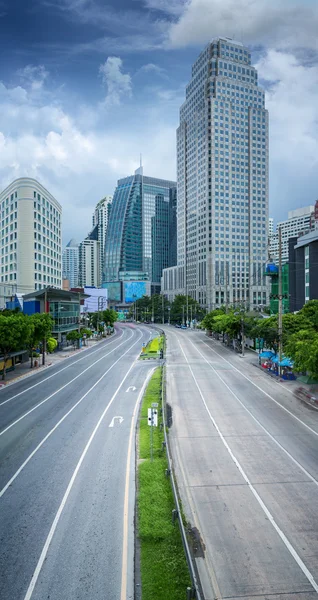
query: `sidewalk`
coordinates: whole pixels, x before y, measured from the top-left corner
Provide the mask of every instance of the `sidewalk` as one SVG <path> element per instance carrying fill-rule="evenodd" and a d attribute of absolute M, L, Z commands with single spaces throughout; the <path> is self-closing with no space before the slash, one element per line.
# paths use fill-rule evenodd
<path fill-rule="evenodd" d="M 96 340 L 89 340 L 86 345 L 79 349 L 71 345 L 51 354 L 46 354 L 45 360 L 46 364 L 42 366 L 42 355 L 38 358 L 34 358 L 34 361 L 38 360 L 39 366 L 37 367 L 30 368 L 30 359 L 26 362 L 16 365 L 15 369 L 7 372 L 5 381 L 0 380 L 0 390 L 22 379 L 27 378 L 56 364 L 64 360 L 65 359 L 73 357 L 105 341 L 115 334 L 111 334 L 109 337 Z"/>

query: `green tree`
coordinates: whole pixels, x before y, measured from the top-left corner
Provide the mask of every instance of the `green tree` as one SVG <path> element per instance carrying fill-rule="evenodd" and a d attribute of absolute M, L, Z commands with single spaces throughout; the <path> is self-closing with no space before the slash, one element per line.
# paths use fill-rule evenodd
<path fill-rule="evenodd" d="M 6 365 L 10 355 L 10 353 L 22 350 L 27 347 L 31 331 L 31 325 L 29 320 L 18 315 L 12 316 L 0 315 L 0 352 L 3 357 L 4 367 L 3 366 L 2 380 L 5 380 L 6 374 Z"/>
<path fill-rule="evenodd" d="M 107 325 L 113 326 L 115 322 L 116 322 L 118 318 L 118 314 L 115 310 L 111 309 L 107 309 L 101 312 L 101 320 Z"/>
<path fill-rule="evenodd" d="M 279 341 L 278 332 L 278 318 L 276 315 L 268 318 L 259 319 L 255 320 L 251 331 L 251 335 L 254 339 L 256 338 L 260 338 L 264 340 L 264 347 L 267 348 L 272 349 L 276 355 L 278 348 L 278 339 Z"/>
<path fill-rule="evenodd" d="M 170 319 L 171 323 L 181 323 L 184 321 L 191 319 L 191 314 L 193 319 L 200 321 L 204 318 L 204 311 L 197 301 L 190 296 L 182 295 L 177 295 L 171 304 L 170 315 Z"/>
<path fill-rule="evenodd" d="M 313 331 L 313 329 L 304 329 L 292 334 L 286 344 L 285 352 L 294 362 L 294 367 L 297 372 L 307 372 L 316 379 L 318 379 L 318 332 Z"/>
<path fill-rule="evenodd" d="M 53 322 L 52 318 L 49 313 L 36 313 L 26 318 L 30 320 L 31 326 L 31 335 L 29 339 L 29 346 L 31 358 L 31 369 L 33 366 L 33 354 L 32 349 L 36 346 L 41 342 L 42 344 L 42 363 L 44 366 L 45 362 L 46 341 L 52 335 Z"/>
<path fill-rule="evenodd" d="M 299 312 L 298 315 L 302 314 L 304 316 L 310 321 L 313 328 L 317 331 L 318 331 L 318 300 L 309 300 L 311 301 L 307 302 Z"/>
<path fill-rule="evenodd" d="M 46 344 L 48 353 L 53 353 L 56 348 L 58 344 L 57 340 L 55 338 L 51 337 L 49 337 Z"/>
<path fill-rule="evenodd" d="M 77 330 L 73 330 L 69 332 L 68 332 L 66 336 L 66 338 L 69 342 L 70 341 L 74 343 L 74 346 L 76 342 L 78 347 L 79 345 L 79 340 L 81 339 L 81 335 Z"/>

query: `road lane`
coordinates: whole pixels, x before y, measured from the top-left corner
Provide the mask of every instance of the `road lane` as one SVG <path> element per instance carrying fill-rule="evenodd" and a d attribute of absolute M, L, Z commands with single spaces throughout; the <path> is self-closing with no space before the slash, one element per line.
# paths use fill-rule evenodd
<path fill-rule="evenodd" d="M 167 372 L 168 396 L 173 408 L 173 424 L 171 436 L 175 462 L 187 515 L 200 530 L 206 549 L 206 561 L 211 580 L 210 589 L 204 591 L 207 599 L 218 593 L 221 598 L 251 597 L 256 596 L 262 599 L 272 595 L 285 594 L 307 599 L 316 594 L 315 582 L 318 577 L 318 546 L 317 542 L 318 488 L 273 441 L 237 400 L 231 390 L 239 397 L 254 402 L 255 388 L 231 368 L 231 364 L 220 361 L 211 368 L 211 355 L 206 362 L 202 346 L 190 332 L 173 332 L 168 333 L 168 349 Z M 290 446 L 295 451 L 299 437 L 304 435 L 302 425 L 272 403 L 261 402 L 258 407 L 260 423 L 271 421 L 276 433 L 291 439 Z M 309 458 L 303 464 L 310 469 L 312 452 L 317 450 L 317 437 L 311 434 L 308 444 L 303 439 Z"/>
<path fill-rule="evenodd" d="M 112 398 L 112 402 L 86 454 L 66 503 L 51 543 L 44 566 L 31 598 L 93 598 L 97 600 L 107 597 L 119 597 L 121 582 L 121 564 L 125 473 L 129 433 L 136 395 L 140 390 L 150 367 L 149 363 L 134 362 L 143 342 L 149 339 L 149 332 L 134 329 L 134 344 L 111 371 L 111 376 L 104 377 L 88 395 L 87 400 L 79 405 L 44 444 L 17 478 L 1 499 L 0 596 L 2 600 L 23 600 L 54 519 L 76 466 L 98 421 Z M 39 430 L 41 433 L 45 422 L 47 428 L 56 422 L 51 410 L 53 406 L 46 403 L 48 425 L 43 414 Z M 113 427 L 109 428 L 112 418 L 119 415 L 124 418 L 120 425 L 118 419 Z M 104 369 L 99 362 L 99 373 L 95 372 L 95 377 L 103 375 Z M 118 389 L 129 370 L 124 386 Z M 129 386 L 136 387 L 134 391 L 126 392 Z M 19 446 L 16 453 L 18 462 Z"/>

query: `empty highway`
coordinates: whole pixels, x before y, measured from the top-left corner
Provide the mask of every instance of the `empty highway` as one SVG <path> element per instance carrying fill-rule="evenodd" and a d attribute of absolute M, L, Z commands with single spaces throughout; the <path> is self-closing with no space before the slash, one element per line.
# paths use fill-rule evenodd
<path fill-rule="evenodd" d="M 74 357 L 0 391 L 0 600 L 86 600 L 125 599 L 133 598 L 133 530 L 134 508 L 134 440 L 137 409 L 144 385 L 153 366 L 150 362 L 135 362 L 144 344 L 154 333 L 139 325 L 117 326 L 116 334 L 106 341 Z"/>
<path fill-rule="evenodd" d="M 206 600 L 222 599 L 241 600 L 313 600 L 318 594 L 318 415 L 297 403 L 288 389 L 254 367 L 247 360 L 226 350 L 221 344 L 206 337 L 204 333 L 165 327 L 167 338 L 167 401 L 171 404 L 173 423 L 169 435 L 173 456 L 174 466 L 187 520 L 200 531 L 202 554 L 197 561 Z"/>

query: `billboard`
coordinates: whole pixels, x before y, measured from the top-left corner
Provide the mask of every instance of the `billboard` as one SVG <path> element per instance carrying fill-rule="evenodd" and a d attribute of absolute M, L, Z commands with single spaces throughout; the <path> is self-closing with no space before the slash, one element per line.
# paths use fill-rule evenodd
<path fill-rule="evenodd" d="M 108 295 L 108 300 L 111 302 L 119 302 L 119 304 L 122 300 L 121 287 L 121 281 L 116 281 L 118 282 L 109 282 L 103 283 L 103 289 L 107 289 Z"/>
<path fill-rule="evenodd" d="M 84 312 L 96 312 L 99 310 L 106 310 L 108 306 L 108 301 L 107 303 L 108 298 L 107 289 L 96 288 L 92 287 L 84 287 L 84 293 L 90 297 L 84 299 L 84 305 L 82 308 Z"/>
<path fill-rule="evenodd" d="M 132 303 L 139 299 L 147 294 L 147 283 L 150 282 L 140 281 L 133 281 L 129 282 L 123 282 L 124 290 L 124 303 Z"/>

